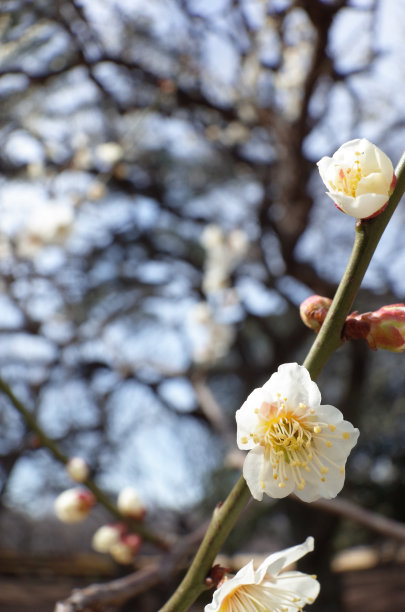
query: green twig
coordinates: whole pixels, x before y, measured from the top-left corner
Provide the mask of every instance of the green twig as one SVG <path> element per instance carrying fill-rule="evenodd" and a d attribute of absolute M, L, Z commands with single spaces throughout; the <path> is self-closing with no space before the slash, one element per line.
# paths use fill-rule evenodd
<path fill-rule="evenodd" d="M 317 377 L 332 354 L 343 342 L 341 337 L 343 326 L 376 247 L 384 230 L 405 190 L 405 153 L 396 168 L 397 184 L 385 211 L 373 219 L 356 222 L 356 237 L 349 262 L 324 323 L 304 363 L 314 381 Z M 161 608 L 160 612 L 185 612 L 201 593 L 207 589 L 205 581 L 215 557 L 238 518 L 250 498 L 250 493 L 243 478 L 241 476 L 222 506 L 216 508 L 206 534 L 190 568 L 175 592 L 165 605 Z"/>
<path fill-rule="evenodd" d="M 356 235 L 350 259 L 335 295 L 334 299 L 319 333 L 311 348 L 309 353 L 303 364 L 309 371 L 314 381 L 332 354 L 343 342 L 341 335 L 345 320 L 351 308 L 376 247 L 405 190 L 405 152 L 396 168 L 397 183 L 394 191 L 384 212 L 372 219 L 356 222 Z"/>
<path fill-rule="evenodd" d="M 47 436 L 38 423 L 33 413 L 29 411 L 13 392 L 9 385 L 0 377 L 0 392 L 7 396 L 13 405 L 21 415 L 29 429 L 37 435 L 42 447 L 47 448 L 58 461 L 66 465 L 70 458 L 64 454 L 53 440 Z M 126 523 L 132 530 L 140 535 L 146 540 L 150 541 L 163 550 L 168 550 L 170 547 L 168 541 L 150 530 L 142 524 L 136 521 L 131 521 L 120 513 L 117 507 L 110 499 L 97 485 L 92 478 L 88 477 L 83 483 L 94 495 L 99 502 L 118 520 Z"/>
<path fill-rule="evenodd" d="M 192 604 L 203 591 L 209 588 L 205 583 L 205 579 L 218 552 L 250 498 L 250 492 L 243 477 L 240 477 L 224 503 L 217 506 L 213 514 L 212 519 L 198 551 L 184 579 L 168 602 L 161 608 L 160 612 L 183 612 Z"/>

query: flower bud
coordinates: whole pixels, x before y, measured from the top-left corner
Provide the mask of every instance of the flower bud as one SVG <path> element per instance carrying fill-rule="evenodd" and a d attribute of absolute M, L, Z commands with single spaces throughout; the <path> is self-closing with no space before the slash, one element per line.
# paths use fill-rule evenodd
<path fill-rule="evenodd" d="M 368 326 L 368 332 L 365 338 L 370 348 L 374 350 L 379 348 L 399 353 L 405 351 L 405 303 L 382 306 L 379 310 L 358 315 L 353 318 Z"/>
<path fill-rule="evenodd" d="M 367 219 L 375 216 L 383 211 L 395 186 L 396 179 L 391 161 L 379 148 L 363 138 L 350 141 L 344 144 L 336 151 L 332 157 L 324 157 L 317 163 L 321 178 L 328 189 L 327 194 L 341 211 L 359 219 Z"/>
<path fill-rule="evenodd" d="M 54 507 L 56 515 L 61 522 L 70 523 L 79 522 L 85 519 L 96 502 L 96 499 L 92 493 L 86 489 L 74 488 L 62 492 L 56 499 L 54 503 Z"/>
<path fill-rule="evenodd" d="M 112 545 L 109 551 L 114 560 L 121 564 L 130 564 L 134 559 L 136 555 L 139 551 L 141 547 L 142 543 L 142 538 L 137 534 L 131 533 L 121 537 L 120 541 L 119 541 Z"/>
<path fill-rule="evenodd" d="M 117 503 L 118 510 L 125 516 L 139 520 L 143 520 L 146 510 L 137 493 L 135 489 L 129 486 L 121 490 L 118 496 Z"/>
<path fill-rule="evenodd" d="M 312 295 L 302 302 L 300 306 L 300 315 L 302 320 L 306 326 L 313 329 L 317 334 L 322 325 L 332 302 L 329 298 L 317 295 Z"/>
<path fill-rule="evenodd" d="M 85 460 L 80 457 L 73 457 L 69 459 L 66 465 L 66 469 L 70 477 L 75 481 L 81 483 L 85 482 L 89 476 L 89 467 Z"/>
<path fill-rule="evenodd" d="M 92 547 L 96 552 L 103 553 L 109 553 L 113 545 L 117 544 L 120 540 L 122 535 L 125 533 L 126 529 L 125 525 L 120 523 L 116 524 L 110 524 L 101 526 L 93 535 L 92 542 Z"/>

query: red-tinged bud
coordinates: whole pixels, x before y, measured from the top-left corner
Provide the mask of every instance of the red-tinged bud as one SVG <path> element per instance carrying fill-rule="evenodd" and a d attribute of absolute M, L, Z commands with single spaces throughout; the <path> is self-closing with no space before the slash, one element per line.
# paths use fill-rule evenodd
<path fill-rule="evenodd" d="M 379 310 L 358 315 L 355 318 L 364 323 L 368 324 L 369 330 L 365 338 L 370 348 L 374 350 L 378 349 L 382 349 L 400 353 L 405 351 L 405 303 L 382 306 Z"/>
<path fill-rule="evenodd" d="M 131 533 L 121 536 L 120 541 L 112 545 L 109 551 L 111 555 L 118 563 L 123 564 L 128 564 L 132 563 L 135 557 L 138 553 L 142 545 L 142 538 L 138 534 Z"/>
<path fill-rule="evenodd" d="M 363 320 L 363 315 L 359 315 L 357 310 L 349 315 L 346 319 L 343 330 L 342 336 L 344 340 L 353 340 L 366 339 L 370 331 L 370 325 L 365 319 Z"/>
<path fill-rule="evenodd" d="M 230 572 L 230 568 L 226 568 L 221 566 L 220 564 L 215 564 L 211 569 L 208 575 L 205 580 L 205 584 L 210 588 L 214 587 L 216 588 L 223 583 L 225 579 L 225 575 Z"/>
<path fill-rule="evenodd" d="M 54 504 L 55 512 L 60 521 L 67 523 L 72 523 L 81 521 L 85 519 L 96 502 L 95 496 L 89 491 L 85 489 L 75 488 L 66 490 L 57 497 Z"/>
<path fill-rule="evenodd" d="M 318 333 L 324 321 L 332 302 L 329 298 L 317 295 L 312 295 L 302 302 L 300 306 L 300 315 L 302 320 L 306 326 L 312 329 L 317 333 Z"/>

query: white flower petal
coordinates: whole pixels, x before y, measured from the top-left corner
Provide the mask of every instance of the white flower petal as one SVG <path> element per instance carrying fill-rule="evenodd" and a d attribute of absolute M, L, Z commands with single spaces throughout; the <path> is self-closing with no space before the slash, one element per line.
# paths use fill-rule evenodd
<path fill-rule="evenodd" d="M 326 195 L 331 198 L 334 203 L 344 212 L 347 214 L 351 214 L 347 211 L 351 211 L 353 209 L 355 198 L 342 193 L 330 192 L 326 192 Z"/>
<path fill-rule="evenodd" d="M 286 567 L 294 563 L 308 553 L 314 550 L 314 541 L 313 537 L 308 537 L 303 543 L 269 555 L 262 563 L 256 571 L 255 575 L 257 581 L 262 581 L 267 573 L 270 573 L 273 577 Z"/>
<path fill-rule="evenodd" d="M 356 191 L 356 195 L 357 197 L 364 194 L 368 194 L 372 193 L 384 195 L 384 198 L 387 198 L 387 194 L 392 180 L 388 180 L 384 175 L 379 172 L 373 172 L 361 179 L 358 184 Z"/>
<path fill-rule="evenodd" d="M 376 153 L 379 168 L 383 174 L 388 180 L 391 175 L 390 185 L 394 174 L 394 170 L 393 165 L 389 157 L 381 150 L 377 148 Z"/>
<path fill-rule="evenodd" d="M 374 194 L 372 193 L 362 194 L 355 198 L 339 193 L 331 193 L 327 192 L 327 194 L 341 210 L 347 214 L 356 218 L 367 218 L 373 215 L 381 209 L 387 202 L 389 198 L 389 195 Z"/>
<path fill-rule="evenodd" d="M 295 492 L 296 484 L 290 467 L 287 463 L 284 467 L 286 477 L 281 483 L 279 478 L 275 479 L 273 475 L 273 470 L 271 465 L 269 462 L 267 472 L 268 473 L 264 472 L 265 476 L 265 493 L 270 497 L 277 499 L 281 499 L 287 496 L 293 492 Z"/>
<path fill-rule="evenodd" d="M 239 448 L 243 450 L 248 450 L 254 447 L 255 444 L 250 436 L 252 429 L 252 422 L 256 423 L 257 419 L 257 415 L 255 414 L 254 410 L 260 406 L 264 400 L 264 396 L 262 388 L 258 388 L 252 392 L 239 410 L 237 410 L 235 415 L 237 423 L 237 443 Z"/>
<path fill-rule="evenodd" d="M 260 610 L 282 610 L 286 612 L 295 612 L 309 603 L 313 603 L 319 592 L 319 583 L 314 577 L 295 571 L 279 573 L 283 568 L 294 562 L 313 549 L 313 538 L 308 538 L 303 544 L 269 555 L 256 571 L 253 570 L 253 564 L 252 560 L 237 573 L 233 578 L 225 580 L 214 593 L 212 602 L 205 607 L 205 612 L 256 612 Z"/>
<path fill-rule="evenodd" d="M 298 498 L 307 503 L 310 503 L 320 498 L 329 499 L 336 497 L 343 487 L 345 475 L 344 468 L 337 468 L 330 465 L 328 474 L 325 475 L 323 481 L 313 473 L 306 474 L 306 484 L 304 488 L 295 492 Z"/>
<path fill-rule="evenodd" d="M 356 197 L 353 207 L 352 216 L 356 216 L 356 214 L 360 214 L 363 216 L 360 218 L 366 218 L 371 216 L 383 208 L 388 201 L 389 195 L 369 193 L 367 194 L 362 194 Z"/>
<path fill-rule="evenodd" d="M 204 607 L 205 612 L 217 612 L 220 608 L 222 601 L 240 586 L 255 584 L 256 580 L 255 577 L 255 573 L 252 559 L 249 563 L 241 568 L 234 577 L 222 583 L 222 585 L 214 591 L 213 599 L 211 603 Z"/>
<path fill-rule="evenodd" d="M 276 596 L 278 590 L 283 592 L 287 591 L 295 594 L 299 601 L 296 601 L 294 607 L 286 607 L 286 611 L 291 612 L 297 612 L 297 606 L 302 606 L 315 600 L 319 594 L 320 588 L 319 582 L 311 576 L 298 572 L 285 572 L 277 579 L 275 581 L 273 585 L 273 591 Z"/>
<path fill-rule="evenodd" d="M 316 415 L 316 421 L 325 421 L 326 423 L 334 425 L 343 421 L 343 415 L 341 411 L 335 407 L 331 405 L 323 404 L 325 405 L 321 405 L 317 408 Z"/>
<path fill-rule="evenodd" d="M 256 500 L 261 501 L 263 497 L 264 490 L 262 486 L 264 467 L 264 449 L 262 446 L 256 445 L 248 454 L 245 459 L 243 467 L 243 475 L 252 495 Z"/>
<path fill-rule="evenodd" d="M 318 387 L 311 379 L 307 369 L 295 363 L 288 363 L 279 366 L 278 371 L 274 373 L 263 387 L 264 392 L 271 394 L 272 399 L 276 401 L 277 397 L 287 397 L 289 404 L 294 404 L 298 407 L 298 403 L 303 403 L 308 405 L 319 404 L 321 400 L 321 395 Z"/>

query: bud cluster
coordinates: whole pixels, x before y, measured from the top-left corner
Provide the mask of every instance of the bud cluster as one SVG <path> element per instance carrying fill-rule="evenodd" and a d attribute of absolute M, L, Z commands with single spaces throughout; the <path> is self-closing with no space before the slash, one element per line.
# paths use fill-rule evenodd
<path fill-rule="evenodd" d="M 135 533 L 129 533 L 127 526 L 123 523 L 109 524 L 101 526 L 94 534 L 92 540 L 92 546 L 94 550 L 100 553 L 110 554 L 116 562 L 124 565 L 132 563 L 135 557 L 139 551 L 142 545 L 142 540 L 141 536 Z"/>
<path fill-rule="evenodd" d="M 92 545 L 97 552 L 110 554 L 119 564 L 131 564 L 142 546 L 142 539 L 139 534 L 131 532 L 129 526 L 122 522 L 104 525 L 93 534 Z M 84 488 L 77 487 L 63 491 L 56 499 L 54 504 L 55 514 L 60 521 L 67 523 L 75 523 L 84 520 L 88 515 L 96 503 L 96 499 L 92 492 Z M 146 510 L 135 489 L 128 486 L 121 490 L 117 499 L 117 508 L 124 518 L 141 521 L 145 518 Z M 77 456 L 68 461 L 66 467 L 69 474 L 73 479 L 79 482 L 84 482 L 89 477 L 89 468 L 85 461 Z"/>
<path fill-rule="evenodd" d="M 405 304 L 401 303 L 384 306 L 377 310 L 364 313 L 353 312 L 346 319 L 343 331 L 343 340 L 358 339 L 364 339 L 372 350 L 382 349 L 398 353 L 405 352 Z M 313 295 L 306 299 L 300 306 L 300 315 L 305 325 L 318 333 L 324 321 L 332 301 L 328 298 L 317 295 Z"/>

